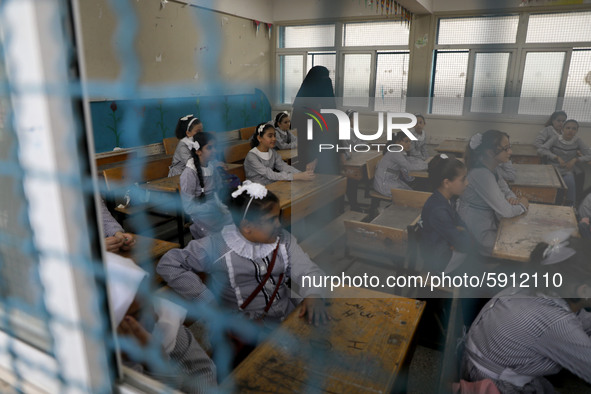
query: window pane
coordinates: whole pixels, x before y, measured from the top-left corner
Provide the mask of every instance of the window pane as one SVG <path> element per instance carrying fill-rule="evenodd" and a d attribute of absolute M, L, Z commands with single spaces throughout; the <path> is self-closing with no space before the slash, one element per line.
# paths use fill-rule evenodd
<path fill-rule="evenodd" d="M 565 52 L 531 52 L 527 54 L 525 65 L 518 112 L 520 114 L 547 115 L 555 111 L 556 102 L 561 81 Z"/>
<path fill-rule="evenodd" d="M 408 45 L 409 39 L 409 29 L 405 23 L 401 22 L 372 22 L 368 23 L 349 23 L 344 25 L 343 34 L 343 46 L 368 46 L 391 45 Z"/>
<path fill-rule="evenodd" d="M 575 49 L 572 54 L 566 87 L 563 109 L 570 117 L 581 121 L 591 121 L 591 49 L 579 50 Z"/>
<path fill-rule="evenodd" d="M 591 12 L 573 12 L 569 13 L 559 13 L 531 15 L 529 18 L 526 42 L 531 43 L 575 42 L 587 41 L 591 41 Z"/>
<path fill-rule="evenodd" d="M 450 18 L 440 19 L 439 23 L 438 38 L 437 43 L 441 45 L 468 44 L 515 43 L 519 19 L 519 15 L 510 15 L 512 16 L 490 17 Z"/>
<path fill-rule="evenodd" d="M 335 25 L 309 25 L 307 26 L 286 26 L 280 28 L 280 48 L 293 48 L 316 47 L 333 47 L 335 40 Z"/>
<path fill-rule="evenodd" d="M 306 75 L 312 67 L 317 66 L 322 66 L 326 67 L 329 71 L 329 76 L 332 80 L 333 92 L 335 88 L 335 79 L 336 57 L 336 52 L 309 52 L 307 56 L 307 66 Z"/>
<path fill-rule="evenodd" d="M 292 103 L 296 95 L 303 80 L 303 56 L 299 55 L 285 55 L 280 57 L 281 94 L 281 103 Z"/>
<path fill-rule="evenodd" d="M 505 93 L 505 89 L 510 53 L 477 53 L 475 60 L 474 77 L 471 107 L 470 112 L 502 113 L 503 101 Z"/>
<path fill-rule="evenodd" d="M 404 112 L 405 108 L 407 92 L 409 52 L 399 52 L 397 53 L 377 53 L 377 59 L 375 105 L 374 111 L 389 111 Z"/>
<path fill-rule="evenodd" d="M 343 105 L 348 106 L 369 106 L 369 100 L 371 54 L 346 54 L 344 60 L 344 74 L 343 97 Z"/>
<path fill-rule="evenodd" d="M 460 52 L 436 52 L 436 59 L 431 111 L 434 114 L 461 115 L 463 111 L 467 68 L 469 54 L 467 50 Z"/>

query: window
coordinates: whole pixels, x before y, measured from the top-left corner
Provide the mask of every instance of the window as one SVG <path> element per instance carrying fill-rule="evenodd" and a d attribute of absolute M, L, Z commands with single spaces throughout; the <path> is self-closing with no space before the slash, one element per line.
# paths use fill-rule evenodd
<path fill-rule="evenodd" d="M 591 91 L 591 86 L 585 79 L 589 71 L 589 48 L 584 48 L 580 43 L 591 44 L 591 12 L 568 12 L 564 13 L 550 13 L 482 17 L 444 18 L 439 20 L 434 59 L 430 106 L 430 113 L 448 115 L 463 115 L 467 113 L 501 113 L 513 117 L 521 115 L 546 115 L 563 108 L 570 116 L 582 121 L 591 121 L 591 113 L 588 101 Z M 518 105 L 508 105 L 507 98 L 518 97 Z"/>
<path fill-rule="evenodd" d="M 406 104 L 409 56 L 408 46 L 409 30 L 406 24 L 396 21 L 385 22 L 356 22 L 328 25 L 292 26 L 280 27 L 279 41 L 277 50 L 278 62 L 279 100 L 281 104 L 291 104 L 305 75 L 313 66 L 320 65 L 328 67 L 336 96 L 343 96 L 343 105 L 365 108 L 382 111 L 404 111 Z M 300 71 L 299 59 L 305 60 L 305 73 Z"/>

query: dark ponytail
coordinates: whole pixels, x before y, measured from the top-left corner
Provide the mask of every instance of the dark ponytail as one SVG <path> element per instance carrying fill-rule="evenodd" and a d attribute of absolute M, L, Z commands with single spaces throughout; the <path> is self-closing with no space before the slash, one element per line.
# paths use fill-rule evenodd
<path fill-rule="evenodd" d="M 198 197 L 199 201 L 205 199 L 205 190 L 204 179 L 201 165 L 199 157 L 195 149 L 191 149 L 190 151 L 193 159 L 197 174 L 199 186 L 200 186 L 202 191 Z M 200 146 L 199 149 L 200 150 L 205 146 L 215 139 L 212 133 L 203 132 L 195 135 L 194 138 L 195 142 L 199 143 Z"/>
<path fill-rule="evenodd" d="M 288 113 L 283 111 L 284 112 L 280 112 L 276 115 L 274 123 L 274 127 L 279 127 L 279 123 L 283 120 L 283 118 L 290 115 Z"/>
<path fill-rule="evenodd" d="M 555 111 L 549 118 L 545 124 L 546 127 L 552 125 L 553 121 L 560 116 L 564 116 L 565 120 L 568 118 L 566 112 L 564 111 Z"/>
<path fill-rule="evenodd" d="M 452 181 L 459 175 L 461 170 L 465 168 L 465 164 L 453 156 L 449 157 L 446 155 L 437 155 L 431 159 L 428 165 L 428 171 L 429 181 L 433 190 L 437 189 L 442 184 L 445 179 Z"/>

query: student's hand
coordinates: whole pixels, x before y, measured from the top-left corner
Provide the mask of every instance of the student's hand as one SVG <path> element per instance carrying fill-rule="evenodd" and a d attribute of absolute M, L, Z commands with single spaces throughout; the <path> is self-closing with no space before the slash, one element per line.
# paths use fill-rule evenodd
<path fill-rule="evenodd" d="M 309 297 L 302 300 L 299 316 L 301 318 L 307 315 L 307 320 L 309 324 L 313 324 L 317 327 L 320 323 L 323 324 L 328 323 L 331 319 L 327 312 L 322 298 L 313 298 Z"/>
<path fill-rule="evenodd" d="M 122 250 L 127 251 L 131 249 L 135 244 L 135 239 L 133 235 L 134 234 L 117 232 L 114 236 L 122 240 L 123 244 L 120 248 Z"/>
<path fill-rule="evenodd" d="M 512 205 L 518 205 L 520 202 L 518 198 L 508 198 L 507 201 Z"/>
<path fill-rule="evenodd" d="M 106 250 L 109 252 L 115 253 L 119 251 L 119 250 L 124 244 L 124 239 L 119 237 L 113 236 L 105 238 L 105 242 Z"/>
<path fill-rule="evenodd" d="M 306 171 L 309 171 L 314 172 L 318 161 L 316 158 L 315 160 L 311 162 L 306 165 Z"/>
<path fill-rule="evenodd" d="M 569 170 L 571 170 L 573 168 L 577 161 L 577 158 L 574 158 L 572 159 L 566 163 L 564 167 Z"/>
<path fill-rule="evenodd" d="M 136 319 L 131 316 L 125 316 L 117 328 L 117 333 L 122 336 L 125 336 L 135 338 L 141 347 L 146 347 L 149 343 L 151 339 L 151 334 L 145 330 L 145 329 Z"/>
<path fill-rule="evenodd" d="M 590 219 L 589 217 L 585 217 L 581 219 L 580 222 L 581 223 L 588 225 L 590 225 Z"/>
<path fill-rule="evenodd" d="M 529 206 L 529 203 L 526 197 L 519 197 L 519 201 L 527 210 Z"/>
<path fill-rule="evenodd" d="M 560 166 L 563 167 L 564 167 L 566 163 L 564 161 L 562 158 L 557 156 L 557 160 Z"/>
<path fill-rule="evenodd" d="M 315 174 L 311 171 L 307 171 L 303 172 L 294 174 L 293 179 L 296 180 L 307 181 L 311 181 L 315 179 Z"/>

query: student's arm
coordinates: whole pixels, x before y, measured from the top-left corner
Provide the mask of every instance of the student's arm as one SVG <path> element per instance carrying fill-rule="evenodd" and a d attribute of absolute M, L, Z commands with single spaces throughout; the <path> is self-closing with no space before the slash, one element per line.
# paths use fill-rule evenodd
<path fill-rule="evenodd" d="M 496 213 L 500 218 L 508 218 L 517 216 L 526 211 L 526 207 L 522 204 L 512 205 L 507 201 L 507 195 L 508 197 L 511 189 L 502 191 L 500 185 L 504 184 L 504 189 L 509 189 L 505 181 L 501 179 L 497 182 L 493 174 L 489 172 L 485 173 L 483 171 L 481 176 L 474 176 L 469 179 L 474 189 L 478 194 Z"/>
<path fill-rule="evenodd" d="M 297 173 L 301 172 L 301 171 L 290 165 L 285 162 L 277 152 L 273 151 L 272 153 L 274 160 L 274 166 L 278 171 L 290 173 L 294 174 Z"/>
<path fill-rule="evenodd" d="M 197 172 L 187 167 L 183 171 L 180 177 L 180 193 L 184 211 L 189 215 L 195 214 L 198 209 L 200 205 L 196 197 L 201 194 L 201 188 L 198 182 Z"/>
<path fill-rule="evenodd" d="M 170 358 L 179 363 L 179 367 L 187 378 L 183 380 L 182 388 L 184 392 L 207 393 L 217 386 L 216 371 L 216 367 L 211 359 L 199 344 L 191 332 L 187 327 L 181 325 L 177 333 L 175 346 L 170 354 Z"/>
<path fill-rule="evenodd" d="M 190 241 L 188 245 L 183 249 L 173 249 L 166 253 L 160 260 L 157 266 L 156 271 L 171 288 L 177 293 L 187 299 L 209 302 L 214 301 L 214 295 L 205 285 L 199 277 L 197 272 L 208 272 L 211 257 L 207 252 L 209 247 L 211 251 L 211 241 L 209 236 L 201 239 Z"/>
<path fill-rule="evenodd" d="M 539 132 L 536 136 L 533 144 L 538 151 L 542 146 L 548 139 L 549 137 L 547 132 L 548 128 L 546 127 L 539 131 Z"/>
<path fill-rule="evenodd" d="M 292 149 L 296 148 L 296 137 L 289 131 L 280 131 L 282 132 L 277 131 L 276 147 L 279 149 Z M 288 137 L 290 140 L 290 142 L 287 142 Z"/>
<path fill-rule="evenodd" d="M 501 163 L 497 168 L 497 174 L 501 177 L 507 182 L 511 182 L 515 181 L 516 177 L 516 172 L 514 166 L 513 166 L 511 161 L 509 161 L 505 163 Z"/>
<path fill-rule="evenodd" d="M 545 356 L 559 364 L 584 380 L 588 383 L 591 383 L 591 337 L 585 332 L 580 320 L 573 315 L 560 320 L 554 324 L 539 337 L 539 351 Z"/>
<path fill-rule="evenodd" d="M 581 152 L 582 156 L 578 157 L 578 161 L 583 162 L 587 162 L 591 161 L 591 149 L 583 142 L 581 138 L 578 138 L 578 150 Z"/>
<path fill-rule="evenodd" d="M 545 157 L 551 160 L 556 161 L 558 160 L 558 156 L 551 152 L 551 149 L 554 144 L 558 139 L 558 137 L 554 136 L 548 140 L 539 148 L 538 149 L 538 154 L 543 157 Z"/>
<path fill-rule="evenodd" d="M 393 156 L 394 161 L 393 162 L 393 166 L 397 166 L 399 168 L 402 179 L 406 182 L 410 182 L 414 180 L 414 177 L 409 174 L 410 171 L 418 171 L 427 169 L 427 165 L 425 162 L 415 161 L 418 163 L 413 164 L 404 154 L 400 153 L 394 153 L 399 156 Z"/>
<path fill-rule="evenodd" d="M 255 153 L 248 153 L 245 159 L 244 164 L 245 169 L 248 179 L 249 173 L 255 173 L 268 179 L 272 181 L 279 181 L 283 180 L 292 181 L 293 179 L 293 174 L 286 172 L 275 172 L 272 168 L 265 166 Z"/>

